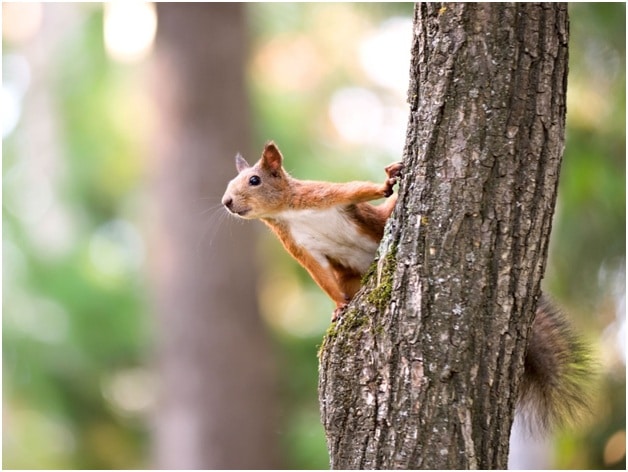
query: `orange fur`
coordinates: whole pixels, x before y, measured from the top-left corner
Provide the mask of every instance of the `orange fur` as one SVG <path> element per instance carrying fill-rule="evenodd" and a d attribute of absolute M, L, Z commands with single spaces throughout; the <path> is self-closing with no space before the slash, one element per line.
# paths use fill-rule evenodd
<path fill-rule="evenodd" d="M 336 304 L 335 316 L 359 290 L 362 276 L 374 258 L 377 246 L 383 235 L 385 224 L 396 203 L 396 197 L 391 193 L 401 169 L 400 162 L 386 167 L 387 179 L 383 184 L 364 182 L 333 183 L 314 181 L 303 181 L 292 178 L 282 167 L 283 158 L 278 148 L 271 141 L 265 147 L 260 160 L 253 166 L 249 166 L 240 155 L 236 159 L 238 174 L 229 184 L 221 202 L 233 213 L 247 219 L 259 218 L 272 229 L 288 252 L 307 270 L 315 281 L 330 297 Z M 382 205 L 374 206 L 367 202 L 390 196 Z"/>
<path fill-rule="evenodd" d="M 284 224 L 272 219 L 264 219 L 263 221 L 270 227 L 277 236 L 289 254 L 293 256 L 310 274 L 314 280 L 328 295 L 338 306 L 344 304 L 348 301 L 347 296 L 343 291 L 334 276 L 333 271 L 327 270 L 310 254 L 300 246 L 296 244 L 289 231 Z"/>

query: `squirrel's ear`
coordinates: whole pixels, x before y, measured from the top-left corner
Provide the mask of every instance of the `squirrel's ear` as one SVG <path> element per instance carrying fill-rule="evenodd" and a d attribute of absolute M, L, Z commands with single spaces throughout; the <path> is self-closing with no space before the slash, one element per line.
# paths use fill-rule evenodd
<path fill-rule="evenodd" d="M 282 166 L 282 155 L 277 146 L 271 141 L 266 144 L 262 156 L 262 162 L 263 166 L 272 172 L 278 171 Z"/>
<path fill-rule="evenodd" d="M 238 172 L 239 173 L 246 169 L 250 167 L 250 166 L 247 161 L 243 158 L 241 154 L 238 153 L 235 158 L 236 168 Z"/>

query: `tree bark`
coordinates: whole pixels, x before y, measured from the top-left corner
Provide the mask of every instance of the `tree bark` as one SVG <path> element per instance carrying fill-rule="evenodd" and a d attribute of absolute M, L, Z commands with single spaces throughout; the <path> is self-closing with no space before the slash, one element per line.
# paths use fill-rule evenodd
<path fill-rule="evenodd" d="M 154 305 L 158 323 L 157 342 L 159 402 L 154 419 L 154 458 L 156 467 L 166 469 L 271 469 L 278 466 L 277 443 L 275 374 L 269 343 L 257 310 L 254 226 L 230 228 L 227 216 L 221 214 L 220 200 L 225 184 L 236 173 L 233 159 L 237 151 L 247 152 L 249 146 L 250 122 L 244 81 L 246 53 L 246 18 L 242 4 L 199 4 L 159 3 L 156 48 L 155 95 L 158 108 L 159 128 L 154 145 L 156 219 L 160 222 L 153 232 Z M 207 213 L 206 208 L 214 208 L 218 213 Z"/>
<path fill-rule="evenodd" d="M 387 227 L 376 264 L 342 318 L 327 333 L 320 351 L 319 401 L 333 469 L 376 468 L 395 469 L 506 468 L 510 433 L 527 340 L 543 277 L 564 141 L 568 28 L 567 7 L 563 4 L 445 4 L 419 3 L 415 9 L 409 101 L 411 110 L 404 153 L 405 173 L 400 186 L 399 201 Z"/>

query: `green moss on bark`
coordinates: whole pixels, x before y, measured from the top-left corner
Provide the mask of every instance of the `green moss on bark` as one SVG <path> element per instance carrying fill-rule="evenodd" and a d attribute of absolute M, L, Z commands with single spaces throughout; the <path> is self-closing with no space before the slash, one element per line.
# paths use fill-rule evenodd
<path fill-rule="evenodd" d="M 396 247 L 393 247 L 383 261 L 374 261 L 365 274 L 362 279 L 362 285 L 377 285 L 367 292 L 365 299 L 368 304 L 374 307 L 380 312 L 385 310 L 391 300 L 393 278 L 396 266 Z M 340 336 L 344 339 L 349 339 L 350 333 L 354 333 L 369 322 L 370 314 L 366 314 L 372 310 L 361 310 L 352 306 L 337 321 L 330 324 L 323 338 L 323 341 L 318 351 L 318 358 L 320 359 L 321 353 L 327 348 L 328 344 L 336 342 L 336 338 Z M 344 342 L 345 347 L 351 344 Z"/>
<path fill-rule="evenodd" d="M 354 332 L 364 325 L 368 322 L 368 316 L 354 308 L 352 308 L 345 312 L 339 320 L 331 324 L 328 328 L 324 336 L 323 341 L 319 349 L 318 354 L 319 360 L 322 351 L 325 349 L 328 343 L 334 342 L 339 335 L 344 338 L 348 337 L 349 332 Z M 344 343 L 347 345 L 350 343 Z"/>
<path fill-rule="evenodd" d="M 378 276 L 379 280 L 375 282 L 378 284 L 367 294 L 366 301 L 370 304 L 376 307 L 379 311 L 383 311 L 388 306 L 392 293 L 392 286 L 396 263 L 396 250 L 391 250 L 382 262 L 381 272 Z M 376 272 L 379 272 L 379 268 L 376 266 Z"/>

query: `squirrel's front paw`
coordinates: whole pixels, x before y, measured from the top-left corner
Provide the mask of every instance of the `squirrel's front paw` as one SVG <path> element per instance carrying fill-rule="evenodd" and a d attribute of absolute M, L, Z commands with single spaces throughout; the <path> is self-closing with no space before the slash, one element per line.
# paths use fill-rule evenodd
<path fill-rule="evenodd" d="M 386 167 L 385 170 L 386 173 L 389 178 L 386 181 L 384 185 L 383 194 L 386 198 L 393 194 L 393 189 L 394 185 L 398 182 L 398 178 L 400 177 L 403 166 L 402 162 L 397 162 Z"/>
<path fill-rule="evenodd" d="M 389 178 L 394 179 L 400 177 L 404 166 L 402 162 L 396 162 L 386 167 L 385 170 L 386 173 Z"/>

